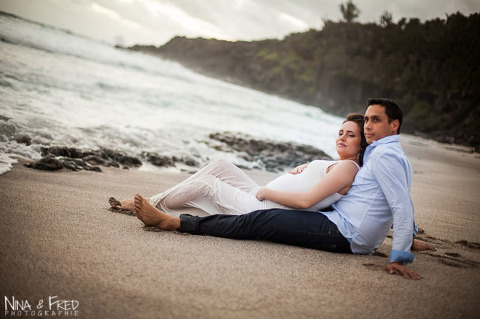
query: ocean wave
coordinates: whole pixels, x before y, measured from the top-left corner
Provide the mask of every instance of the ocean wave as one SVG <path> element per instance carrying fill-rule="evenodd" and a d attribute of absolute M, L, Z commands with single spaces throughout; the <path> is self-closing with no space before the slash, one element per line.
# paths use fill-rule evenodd
<path fill-rule="evenodd" d="M 0 54 L 2 58 L 2 72 L 0 76 L 0 93 L 2 97 L 2 108 L 0 120 L 0 140 L 2 154 L 10 159 L 23 158 L 29 160 L 39 160 L 42 147 L 70 147 L 82 150 L 108 149 L 144 159 L 159 157 L 192 159 L 200 165 L 218 157 L 226 157 L 244 167 L 263 167 L 257 159 L 247 159 L 238 151 L 222 151 L 215 148 L 208 136 L 213 133 L 227 131 L 247 135 L 256 140 L 266 139 L 281 143 L 291 142 L 319 147 L 331 156 L 335 154 L 334 141 L 341 119 L 325 113 L 321 110 L 200 75 L 177 64 L 139 53 L 117 49 L 103 43 L 62 31 L 0 14 L 0 36 L 11 42 L 0 42 Z M 2 171 L 10 169 L 13 161 L 1 161 Z"/>

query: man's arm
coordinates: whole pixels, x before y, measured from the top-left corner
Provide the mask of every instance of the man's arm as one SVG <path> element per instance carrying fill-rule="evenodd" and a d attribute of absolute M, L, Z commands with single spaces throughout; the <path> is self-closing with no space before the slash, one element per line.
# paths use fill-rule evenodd
<path fill-rule="evenodd" d="M 411 176 L 409 164 L 404 162 L 395 154 L 385 153 L 377 160 L 377 164 L 374 173 L 378 183 L 385 196 L 392 213 L 393 219 L 393 237 L 392 250 L 390 256 L 390 262 L 387 266 L 387 270 L 392 274 L 398 272 L 406 278 L 417 279 L 422 278 L 419 274 L 412 270 L 408 269 L 405 265 L 413 261 L 413 254 L 409 251 L 413 243 L 414 221 L 413 206 L 409 194 L 409 185 Z"/>
<path fill-rule="evenodd" d="M 394 274 L 398 272 L 401 275 L 407 278 L 417 280 L 422 278 L 420 274 L 404 266 L 400 263 L 395 262 L 391 262 L 387 265 L 386 269 L 390 274 Z M 431 250 L 435 251 L 436 250 L 434 246 L 422 241 L 416 240 L 414 237 L 411 249 L 413 251 L 420 251 Z"/>

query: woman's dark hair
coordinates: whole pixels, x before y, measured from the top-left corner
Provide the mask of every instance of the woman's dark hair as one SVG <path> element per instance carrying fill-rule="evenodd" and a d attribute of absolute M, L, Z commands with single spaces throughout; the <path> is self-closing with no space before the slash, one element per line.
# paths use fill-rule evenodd
<path fill-rule="evenodd" d="M 379 105 L 385 107 L 385 113 L 389 119 L 389 123 L 390 123 L 394 120 L 398 120 L 399 122 L 399 126 L 396 134 L 400 134 L 400 129 L 402 124 L 403 118 L 403 114 L 398 104 L 393 100 L 385 98 L 371 98 L 367 100 L 367 107 L 373 105 Z"/>
<path fill-rule="evenodd" d="M 359 127 L 360 135 L 361 133 L 360 151 L 358 155 L 358 161 L 360 166 L 363 166 L 363 156 L 367 146 L 368 146 L 364 133 L 364 117 L 362 114 L 356 113 L 352 113 L 347 115 L 346 119 L 343 123 L 350 121 L 355 122 Z"/>

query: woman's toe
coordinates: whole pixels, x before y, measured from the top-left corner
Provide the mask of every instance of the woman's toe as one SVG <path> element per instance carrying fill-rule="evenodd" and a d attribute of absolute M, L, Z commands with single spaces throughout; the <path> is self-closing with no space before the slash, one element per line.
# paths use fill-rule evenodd
<path fill-rule="evenodd" d="M 110 197 L 109 199 L 109 203 L 112 207 L 116 207 L 120 206 L 120 207 L 122 206 L 121 202 L 117 200 L 113 197 Z"/>

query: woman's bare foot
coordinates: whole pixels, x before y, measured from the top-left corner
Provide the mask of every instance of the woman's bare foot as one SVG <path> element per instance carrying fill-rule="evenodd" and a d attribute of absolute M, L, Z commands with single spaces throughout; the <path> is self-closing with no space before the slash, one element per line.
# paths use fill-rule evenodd
<path fill-rule="evenodd" d="M 135 210 L 135 206 L 133 198 L 128 200 L 124 200 L 120 201 L 121 205 L 121 206 L 123 209 L 127 209 L 133 211 Z"/>
<path fill-rule="evenodd" d="M 112 208 L 119 209 L 124 209 L 134 211 L 135 208 L 134 201 L 133 199 L 119 201 L 113 197 L 109 197 L 109 202 Z"/>
<path fill-rule="evenodd" d="M 137 217 L 148 226 L 155 226 L 160 228 L 164 230 L 172 231 L 178 229 L 180 226 L 180 219 L 169 215 L 159 210 L 150 204 L 148 200 L 137 194 L 134 200 L 134 206 Z"/>
<path fill-rule="evenodd" d="M 111 206 L 112 207 L 118 207 L 120 206 L 121 208 L 121 202 L 114 198 L 115 197 L 110 197 L 109 199 L 109 203 Z"/>
<path fill-rule="evenodd" d="M 134 210 L 134 200 L 130 200 L 131 204 L 125 207 L 121 204 L 126 201 L 121 202 L 110 196 L 109 200 L 110 206 L 109 210 L 116 213 L 119 213 L 127 215 L 135 216 L 136 214 Z"/>

